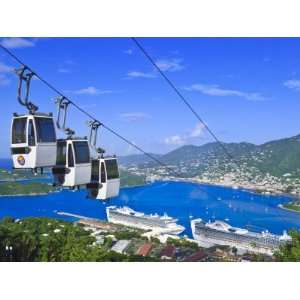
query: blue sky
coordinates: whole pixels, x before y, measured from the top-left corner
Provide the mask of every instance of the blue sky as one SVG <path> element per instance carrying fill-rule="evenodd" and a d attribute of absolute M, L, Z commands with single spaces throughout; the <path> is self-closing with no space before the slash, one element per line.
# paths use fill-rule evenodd
<path fill-rule="evenodd" d="M 292 38 L 139 38 L 140 41 L 160 66 L 173 81 L 219 138 L 226 142 L 236 142 L 245 141 L 258 144 L 271 140 L 300 134 L 299 114 L 300 110 L 300 39 Z M 0 38 L 1 43 L 9 48 L 42 76 L 80 105 L 106 124 L 146 150 L 157 153 L 163 153 L 185 144 L 202 144 L 212 140 L 195 118 L 158 74 L 129 38 Z M 0 96 L 2 105 L 0 115 L 0 157 L 9 157 L 9 135 L 12 112 L 25 112 L 18 104 L 16 98 L 17 79 L 11 70 L 19 65 L 0 50 Z M 56 95 L 40 82 L 35 79 L 32 84 L 32 101 L 37 104 L 42 112 L 56 111 L 53 99 Z M 134 149 L 105 131 L 100 132 L 100 145 L 110 153 L 125 155 L 135 153 Z M 86 117 L 75 110 L 71 110 L 68 126 L 75 129 L 78 135 L 87 135 Z"/>

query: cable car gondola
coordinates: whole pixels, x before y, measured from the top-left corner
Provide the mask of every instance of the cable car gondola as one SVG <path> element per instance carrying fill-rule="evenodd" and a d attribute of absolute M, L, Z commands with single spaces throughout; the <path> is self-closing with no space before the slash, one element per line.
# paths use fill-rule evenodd
<path fill-rule="evenodd" d="M 87 139 L 75 138 L 69 138 L 65 139 L 57 140 L 57 157 L 56 166 L 52 168 L 52 172 L 54 177 L 54 185 L 73 188 L 85 185 L 90 182 L 91 166 L 89 146 Z"/>
<path fill-rule="evenodd" d="M 75 132 L 65 126 L 66 122 L 67 109 L 70 101 L 63 97 L 57 98 L 58 110 L 57 121 L 56 123 L 58 128 L 63 130 L 68 136 L 66 139 L 61 139 L 57 141 L 57 150 L 56 165 L 52 168 L 52 172 L 54 179 L 54 185 L 73 188 L 85 185 L 90 182 L 91 166 L 90 152 L 89 143 L 87 138 L 79 138 L 73 137 L 74 133 Z"/>
<path fill-rule="evenodd" d="M 55 165 L 56 161 L 56 133 L 52 114 L 37 113 L 38 107 L 28 101 L 30 86 L 30 81 L 35 74 L 24 67 L 16 72 L 19 76 L 18 99 L 19 103 L 28 109 L 29 113 L 24 115 L 19 115 L 15 112 L 12 120 L 11 131 L 11 151 L 13 163 L 13 167 L 16 169 L 32 169 L 36 171 L 37 168 L 51 167 Z M 22 86 L 23 80 L 26 84 L 26 91 L 24 99 L 22 99 Z"/>
<path fill-rule="evenodd" d="M 103 200 L 118 196 L 120 187 L 120 182 L 118 166 L 117 159 L 116 157 L 103 157 L 101 158 L 92 160 L 92 168 L 91 183 L 87 185 L 89 192 L 89 197 L 91 198 Z"/>
<path fill-rule="evenodd" d="M 118 166 L 117 159 L 115 156 L 111 157 L 104 157 L 104 150 L 100 148 L 96 149 L 97 140 L 97 136 L 98 128 L 102 125 L 97 121 L 93 121 L 89 124 L 91 128 L 89 140 L 91 148 L 97 152 L 97 158 L 92 159 L 91 178 L 91 182 L 87 185 L 88 193 L 89 198 L 104 200 L 114 197 L 118 196 L 120 187 L 120 182 Z"/>

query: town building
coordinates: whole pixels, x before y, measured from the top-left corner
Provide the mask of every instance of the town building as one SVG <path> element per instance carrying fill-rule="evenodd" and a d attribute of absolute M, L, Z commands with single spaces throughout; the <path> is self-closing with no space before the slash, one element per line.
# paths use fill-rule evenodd
<path fill-rule="evenodd" d="M 150 243 L 146 243 L 142 245 L 138 250 L 136 254 L 142 256 L 146 257 L 147 256 L 148 256 L 152 248 L 152 244 Z"/>
<path fill-rule="evenodd" d="M 116 242 L 111 249 L 111 250 L 121 254 L 124 253 L 125 249 L 127 248 L 131 241 L 129 240 L 120 240 Z"/>

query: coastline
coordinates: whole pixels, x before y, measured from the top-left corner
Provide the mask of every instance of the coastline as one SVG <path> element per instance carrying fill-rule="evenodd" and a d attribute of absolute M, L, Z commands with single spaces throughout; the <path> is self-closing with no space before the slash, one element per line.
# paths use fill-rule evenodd
<path fill-rule="evenodd" d="M 292 209 L 285 207 L 281 204 L 279 204 L 278 207 L 284 210 L 294 212 L 300 214 L 300 211 Z"/>
<path fill-rule="evenodd" d="M 45 196 L 52 193 L 59 192 L 56 190 L 47 192 L 36 193 L 20 194 L 9 194 L 5 195 L 1 194 L 0 197 L 18 197 L 33 196 Z"/>
<path fill-rule="evenodd" d="M 300 197 L 296 195 L 277 191 L 272 191 L 272 192 L 264 190 L 259 190 L 255 188 L 246 187 L 238 185 L 228 185 L 219 183 L 207 182 L 197 180 L 190 178 L 162 178 L 161 181 L 172 181 L 176 182 L 176 181 L 193 183 L 203 185 L 217 186 L 231 189 L 236 190 L 236 189 L 240 190 L 244 190 L 251 193 L 259 195 L 268 196 L 285 196 L 293 199 L 294 200 L 300 200 Z"/>

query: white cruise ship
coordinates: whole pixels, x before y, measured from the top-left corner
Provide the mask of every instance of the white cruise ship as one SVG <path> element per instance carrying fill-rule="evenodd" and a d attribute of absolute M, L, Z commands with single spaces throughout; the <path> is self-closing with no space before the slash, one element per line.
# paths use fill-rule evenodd
<path fill-rule="evenodd" d="M 147 215 L 141 212 L 137 212 L 130 208 L 125 206 L 119 208 L 115 206 L 110 206 L 106 208 L 107 220 L 112 223 L 120 224 L 147 230 L 151 230 L 156 231 L 159 233 L 178 234 L 182 233 L 185 229 L 184 227 L 176 223 L 177 219 L 170 217 L 165 214 L 162 217 L 157 214 L 153 214 Z"/>
<path fill-rule="evenodd" d="M 262 233 L 251 232 L 246 229 L 239 228 L 230 226 L 229 224 L 222 221 L 218 221 L 205 223 L 202 219 L 195 219 L 191 221 L 191 226 L 194 239 L 198 241 L 203 247 L 210 247 L 216 245 L 225 245 L 235 247 L 240 250 L 260 253 L 272 255 L 273 253 L 281 244 L 291 240 L 291 238 L 285 231 L 282 236 L 272 234 L 266 231 L 260 232 Z"/>

